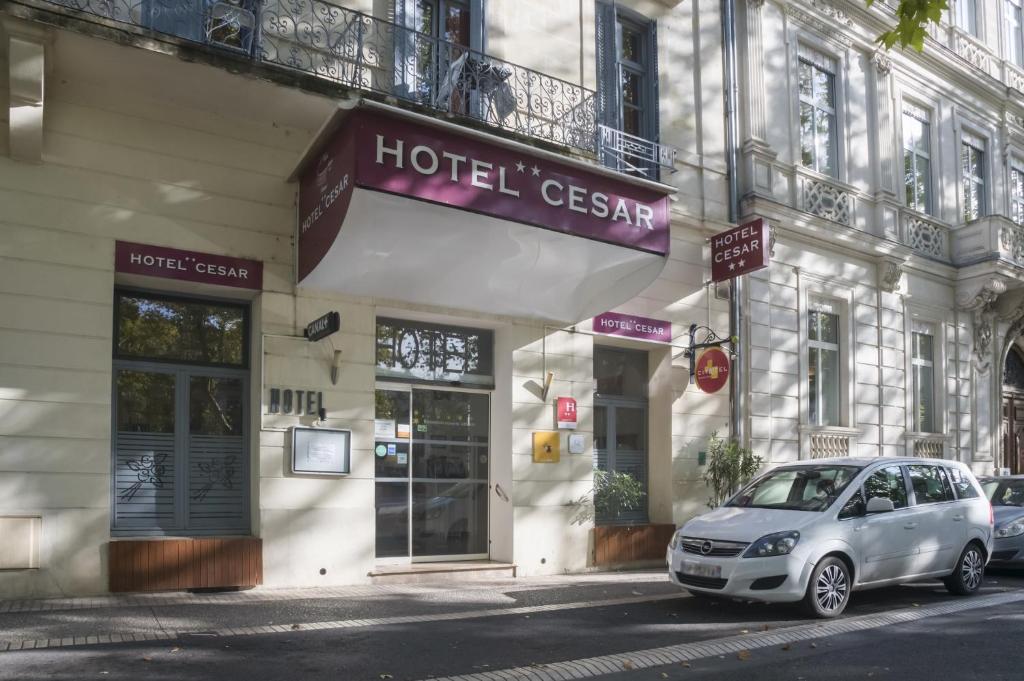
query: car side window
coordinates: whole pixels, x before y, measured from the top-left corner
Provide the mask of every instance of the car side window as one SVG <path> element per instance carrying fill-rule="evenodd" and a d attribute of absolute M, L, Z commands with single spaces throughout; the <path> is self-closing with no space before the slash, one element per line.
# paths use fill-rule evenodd
<path fill-rule="evenodd" d="M 916 503 L 920 505 L 923 504 L 936 503 L 953 500 L 952 491 L 948 486 L 943 484 L 944 479 L 938 466 L 928 465 L 908 465 L 911 483 L 915 493 Z"/>
<path fill-rule="evenodd" d="M 840 511 L 837 518 L 841 520 L 845 519 L 859 517 L 864 515 L 866 507 L 862 492 L 859 489 L 847 502 Z"/>
<path fill-rule="evenodd" d="M 959 499 L 977 498 L 979 495 L 976 488 L 972 483 L 969 477 L 960 469 L 954 466 L 948 469 L 949 476 L 953 486 Z"/>
<path fill-rule="evenodd" d="M 865 480 L 864 487 L 868 500 L 876 497 L 890 499 L 893 503 L 895 509 L 908 507 L 908 497 L 903 472 L 901 466 L 890 466 L 877 471 Z"/>

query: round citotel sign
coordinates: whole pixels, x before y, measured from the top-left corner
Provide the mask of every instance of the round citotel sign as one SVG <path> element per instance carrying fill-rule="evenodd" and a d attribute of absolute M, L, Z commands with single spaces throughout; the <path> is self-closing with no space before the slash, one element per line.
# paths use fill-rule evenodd
<path fill-rule="evenodd" d="M 730 362 L 726 353 L 718 347 L 712 347 L 704 350 L 697 358 L 695 372 L 695 378 L 697 386 L 706 393 L 714 393 L 720 390 L 727 382 L 730 370 Z"/>

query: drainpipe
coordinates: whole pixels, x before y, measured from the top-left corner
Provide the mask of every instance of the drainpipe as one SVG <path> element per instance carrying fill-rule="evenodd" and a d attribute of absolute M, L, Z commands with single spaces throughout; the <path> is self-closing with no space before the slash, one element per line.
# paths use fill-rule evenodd
<path fill-rule="evenodd" d="M 721 0 L 723 52 L 723 73 L 726 139 L 726 158 L 729 205 L 728 218 L 730 223 L 737 224 L 739 215 L 738 148 L 739 132 L 738 109 L 738 80 L 737 76 L 735 0 Z M 730 435 L 744 445 L 747 440 L 744 416 L 746 373 L 746 361 L 743 350 L 746 344 L 746 335 L 742 333 L 743 317 L 744 275 L 732 279 L 730 302 L 730 336 L 742 338 L 736 349 L 730 379 Z"/>

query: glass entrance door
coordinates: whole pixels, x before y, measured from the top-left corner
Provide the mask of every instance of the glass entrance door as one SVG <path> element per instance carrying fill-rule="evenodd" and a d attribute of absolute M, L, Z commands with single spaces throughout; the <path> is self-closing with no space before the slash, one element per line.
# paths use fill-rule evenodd
<path fill-rule="evenodd" d="M 437 560 L 487 557 L 487 487 L 489 464 L 489 396 L 485 393 L 422 389 L 383 389 L 376 391 L 375 439 L 376 509 L 376 552 L 379 559 Z"/>

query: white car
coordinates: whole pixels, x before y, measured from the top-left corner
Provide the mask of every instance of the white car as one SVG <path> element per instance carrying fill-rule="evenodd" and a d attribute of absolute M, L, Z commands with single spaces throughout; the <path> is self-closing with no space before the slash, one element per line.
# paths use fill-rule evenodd
<path fill-rule="evenodd" d="M 667 551 L 670 580 L 697 595 L 774 602 L 803 602 L 811 614 L 818 617 L 835 617 L 845 609 L 852 591 L 929 578 L 942 578 L 950 592 L 966 595 L 979 589 L 993 541 L 992 508 L 975 477 L 964 464 L 945 460 L 887 457 L 825 459 L 782 465 L 755 479 L 719 508 L 689 521 L 674 534 Z"/>

